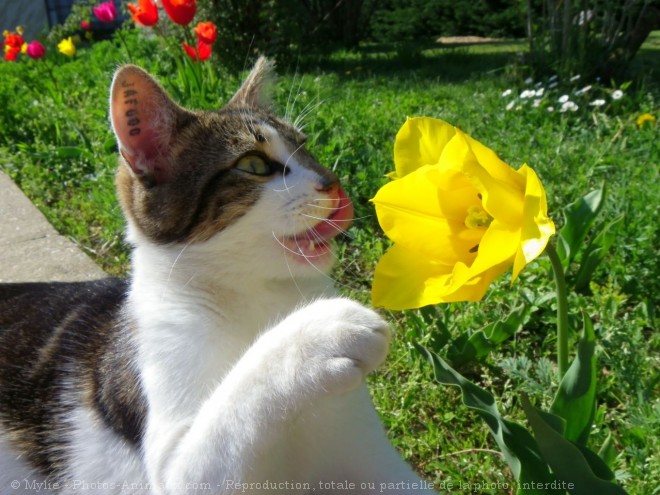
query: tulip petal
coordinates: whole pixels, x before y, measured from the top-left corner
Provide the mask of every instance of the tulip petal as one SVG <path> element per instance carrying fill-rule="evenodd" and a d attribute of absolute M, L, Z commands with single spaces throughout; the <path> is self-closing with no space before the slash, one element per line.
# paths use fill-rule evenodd
<path fill-rule="evenodd" d="M 477 254 L 472 250 L 480 241 L 483 231 L 479 229 L 466 229 L 463 217 L 456 221 L 449 219 L 442 215 L 437 184 L 443 178 L 437 166 L 425 166 L 414 172 L 383 186 L 372 200 L 375 205 L 378 219 L 382 229 L 391 240 L 437 262 L 452 265 L 458 261 L 471 262 Z"/>
<path fill-rule="evenodd" d="M 455 134 L 455 128 L 442 120 L 422 117 L 420 118 L 409 118 L 403 125 L 397 134 L 394 149 L 394 159 L 397 177 L 401 178 L 423 166 L 437 164 L 444 147 Z"/>
<path fill-rule="evenodd" d="M 465 174 L 459 171 L 451 169 L 444 169 L 438 175 L 436 180 L 438 201 L 441 215 L 464 226 L 466 218 L 466 213 L 470 207 L 477 206 L 481 206 L 480 194 L 473 184 Z"/>
<path fill-rule="evenodd" d="M 520 244 L 520 229 L 516 226 L 510 226 L 495 219 L 488 228 L 482 238 L 476 259 L 469 269 L 469 273 L 470 277 L 474 277 L 486 271 L 495 266 L 505 263 L 510 265 L 512 263 Z"/>
<path fill-rule="evenodd" d="M 463 278 L 464 273 L 456 273 L 468 269 L 461 262 L 453 267 L 431 261 L 398 245 L 393 245 L 381 259 L 376 268 L 372 288 L 372 301 L 374 306 L 397 310 L 417 308 L 433 304 L 463 301 L 478 301 L 482 299 L 492 281 L 506 271 L 508 264 L 495 266 L 475 277 L 469 278 L 465 283 L 459 284 L 454 283 L 454 278 Z"/>
<path fill-rule="evenodd" d="M 499 169 L 498 158 L 494 153 L 486 154 L 481 158 L 493 160 L 489 164 L 478 161 L 464 134 L 457 130 L 456 136 L 447 144 L 440 159 L 443 163 L 447 163 L 454 167 L 459 167 L 468 176 L 482 196 L 482 204 L 484 209 L 494 218 L 502 221 L 511 225 L 520 225 L 523 207 L 524 183 L 512 168 L 511 173 L 516 176 L 516 180 L 509 180 Z M 497 176 L 490 175 L 489 167 L 497 172 Z"/>
<path fill-rule="evenodd" d="M 399 245 L 394 245 L 386 253 L 379 262 L 375 270 L 372 288 L 372 301 L 374 306 L 392 309 L 407 309 L 420 307 L 439 302 L 426 291 L 426 287 L 436 285 L 445 286 L 453 267 L 433 262 L 410 251 Z"/>
<path fill-rule="evenodd" d="M 495 152 L 470 136 L 457 129 L 457 134 L 460 134 L 463 139 L 474 155 L 476 161 L 480 164 L 487 170 L 489 175 L 498 180 L 505 183 L 514 184 L 521 190 L 524 188 L 524 182 L 513 168 L 499 158 Z"/>
<path fill-rule="evenodd" d="M 524 266 L 540 255 L 544 250 L 550 238 L 555 232 L 554 224 L 547 214 L 547 201 L 545 192 L 537 175 L 533 170 L 525 164 L 516 172 L 526 179 L 523 222 L 521 230 L 520 245 L 513 264 L 512 281 L 514 281 Z"/>

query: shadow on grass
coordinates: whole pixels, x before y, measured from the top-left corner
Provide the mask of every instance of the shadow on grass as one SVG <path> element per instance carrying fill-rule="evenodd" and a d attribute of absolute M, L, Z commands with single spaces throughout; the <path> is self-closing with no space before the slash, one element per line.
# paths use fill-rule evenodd
<path fill-rule="evenodd" d="M 300 56 L 295 68 L 290 70 L 334 72 L 342 79 L 354 79 L 364 77 L 381 77 L 403 82 L 409 78 L 452 83 L 458 83 L 480 77 L 498 76 L 504 73 L 520 72 L 524 71 L 524 55 L 527 51 L 527 43 L 521 40 L 499 40 L 475 43 L 457 41 L 450 43 L 440 43 L 434 40 L 399 43 L 364 44 L 353 50 L 342 50 L 320 54 L 305 54 Z M 652 33 L 633 60 L 628 73 L 629 79 L 643 81 L 655 87 L 660 86 L 660 30 Z"/>
<path fill-rule="evenodd" d="M 358 78 L 362 75 L 369 76 L 380 76 L 395 79 L 404 79 L 408 78 L 436 80 L 448 82 L 462 82 L 480 75 L 499 74 L 503 72 L 515 62 L 520 60 L 521 54 L 525 48 L 524 43 L 513 41 L 496 41 L 476 44 L 464 43 L 441 44 L 434 41 L 423 42 L 388 44 L 366 44 L 352 51 L 341 51 L 326 55 L 310 56 L 301 57 L 297 70 L 319 70 L 336 73 L 340 78 Z"/>
<path fill-rule="evenodd" d="M 648 82 L 655 86 L 660 86 L 660 31 L 654 31 L 649 37 L 643 45 L 632 62 L 632 70 L 635 74 L 639 74 Z"/>

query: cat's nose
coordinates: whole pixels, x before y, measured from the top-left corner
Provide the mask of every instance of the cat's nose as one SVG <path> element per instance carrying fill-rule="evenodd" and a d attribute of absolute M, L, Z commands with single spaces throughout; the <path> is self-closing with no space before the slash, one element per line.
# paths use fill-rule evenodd
<path fill-rule="evenodd" d="M 336 195 L 339 188 L 339 183 L 338 179 L 334 174 L 328 173 L 320 177 L 315 188 L 318 191 L 327 193 L 331 195 Z"/>

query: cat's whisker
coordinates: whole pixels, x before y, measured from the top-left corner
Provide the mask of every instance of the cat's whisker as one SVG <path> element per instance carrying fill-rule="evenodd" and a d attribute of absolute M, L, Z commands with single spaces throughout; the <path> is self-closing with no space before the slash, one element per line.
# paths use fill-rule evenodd
<path fill-rule="evenodd" d="M 304 147 L 305 143 L 301 143 L 292 153 L 290 153 L 287 159 L 283 165 L 284 165 L 284 170 L 286 170 L 289 163 L 293 157 L 300 149 Z M 285 175 L 283 171 L 283 177 L 282 175 L 284 186 L 285 186 L 285 190 L 287 193 L 290 189 L 290 188 L 287 184 L 286 177 L 286 173 Z"/>
<path fill-rule="evenodd" d="M 301 89 L 303 81 L 303 77 L 301 77 L 300 82 L 297 89 L 296 94 L 293 101 L 291 105 L 291 112 L 293 112 L 293 110 L 301 93 Z M 295 122 L 294 125 L 295 127 Z"/>
<path fill-rule="evenodd" d="M 298 72 L 298 65 L 296 68 L 290 89 L 288 94 L 285 113 L 285 120 L 289 122 L 293 112 L 294 106 L 291 101 L 291 97 L 293 93 L 293 89 L 295 85 Z M 301 81 L 298 88 L 298 92 L 300 89 L 300 85 L 302 82 L 302 76 Z"/>
<path fill-rule="evenodd" d="M 163 289 L 163 295 L 167 291 L 174 269 L 177 263 L 183 254 L 186 250 L 193 242 L 192 240 L 184 245 L 178 254 L 170 267 L 164 288 Z"/>
<path fill-rule="evenodd" d="M 353 236 L 341 227 L 335 222 L 326 218 L 323 218 L 312 216 L 313 215 L 301 214 L 306 217 L 317 220 L 320 222 L 326 222 L 334 229 L 338 232 L 338 235 L 342 235 L 350 239 L 354 239 Z M 314 232 L 312 228 L 312 232 Z"/>
<path fill-rule="evenodd" d="M 326 99 L 319 99 L 317 102 L 311 101 L 303 108 L 298 116 L 294 121 L 293 125 L 299 129 L 301 129 L 306 125 L 302 122 L 306 119 L 305 118 L 317 109 L 328 100 Z"/>
<path fill-rule="evenodd" d="M 332 282 L 335 287 L 339 286 L 345 288 L 350 289 L 351 287 L 349 284 L 341 282 L 332 277 L 328 273 L 323 272 L 315 266 L 310 258 L 305 256 L 306 261 L 312 265 L 316 270 L 323 274 L 326 278 Z M 327 242 L 327 240 L 323 239 L 319 234 L 313 233 L 317 239 L 321 242 Z"/>
<path fill-rule="evenodd" d="M 309 203 L 307 203 L 306 206 L 322 210 L 328 210 L 332 211 L 345 209 L 350 207 L 352 206 L 348 203 L 340 206 L 332 205 L 334 206 L 327 206 L 317 205 Z M 329 199 L 327 200 L 336 202 L 336 199 Z"/>
<path fill-rule="evenodd" d="M 298 284 L 297 280 L 289 263 L 288 257 L 284 256 L 285 263 L 291 279 L 293 282 L 295 287 L 302 299 L 306 302 L 308 302 L 308 298 Z M 273 237 L 277 242 L 279 244 L 289 252 L 293 252 L 293 251 L 283 244 L 273 231 L 271 231 Z M 293 254 L 300 254 L 295 252 Z"/>

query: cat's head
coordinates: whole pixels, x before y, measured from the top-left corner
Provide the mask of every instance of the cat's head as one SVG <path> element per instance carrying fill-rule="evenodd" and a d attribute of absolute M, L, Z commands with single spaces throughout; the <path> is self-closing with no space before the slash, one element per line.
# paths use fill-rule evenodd
<path fill-rule="evenodd" d="M 151 76 L 138 67 L 125 65 L 116 72 L 111 88 L 110 107 L 111 120 L 121 157 L 117 177 L 118 195 L 129 224 L 129 240 L 137 245 L 147 243 L 209 256 L 232 256 L 246 262 L 252 261 L 251 266 L 269 276 L 326 272 L 331 267 L 333 259 L 330 241 L 349 227 L 354 209 L 334 174 L 321 166 L 305 148 L 305 136 L 299 130 L 271 113 L 268 93 L 273 67 L 270 61 L 260 58 L 239 90 L 225 106 L 217 111 L 191 111 L 178 106 Z"/>

